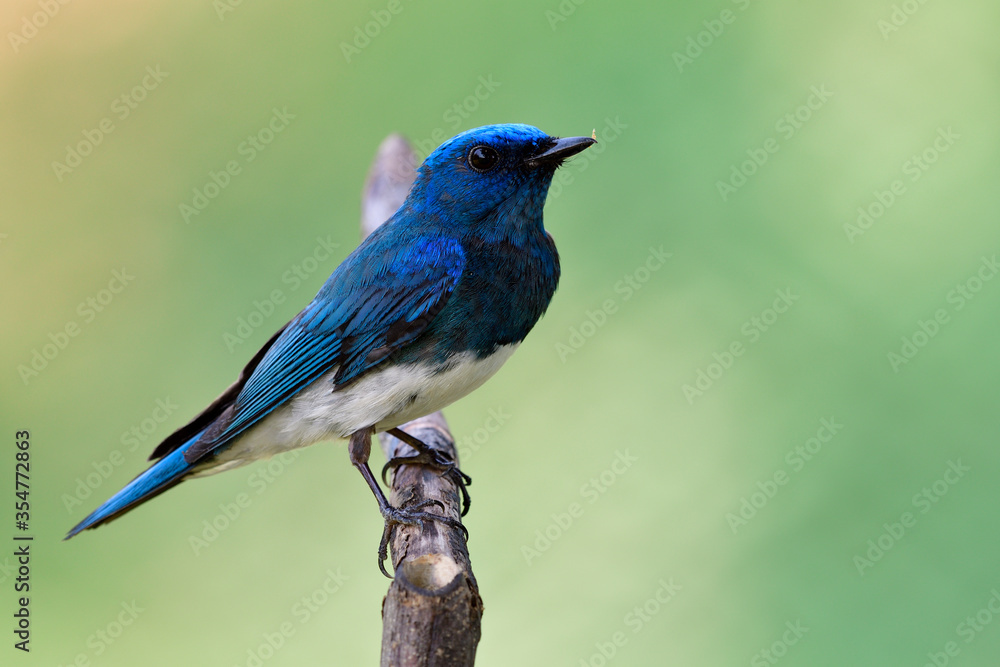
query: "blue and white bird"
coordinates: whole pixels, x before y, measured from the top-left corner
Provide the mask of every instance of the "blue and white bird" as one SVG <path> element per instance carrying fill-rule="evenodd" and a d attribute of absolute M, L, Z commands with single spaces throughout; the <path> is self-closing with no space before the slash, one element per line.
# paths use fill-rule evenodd
<path fill-rule="evenodd" d="M 248 363 L 236 381 L 202 412 L 159 444 L 150 457 L 155 463 L 77 525 L 66 538 L 108 522 L 188 478 L 216 473 L 321 441 L 348 437 L 351 462 L 359 469 L 375 495 L 387 525 L 441 516 L 390 506 L 368 465 L 372 433 L 388 430 L 427 453 L 396 427 L 410 420 L 441 409 L 479 387 L 503 365 L 547 309 L 561 275 L 555 244 L 543 226 L 543 207 L 554 172 L 565 159 L 596 143 L 591 137 L 554 138 L 527 124 L 483 126 L 457 135 L 440 146 L 425 160 L 403 205 L 340 264 L 305 309 L 278 331 Z"/>

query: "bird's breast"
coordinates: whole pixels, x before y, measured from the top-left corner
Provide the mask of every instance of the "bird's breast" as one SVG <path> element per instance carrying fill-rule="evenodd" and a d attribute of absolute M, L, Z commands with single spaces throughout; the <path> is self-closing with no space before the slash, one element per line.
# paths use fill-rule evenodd
<path fill-rule="evenodd" d="M 551 238 L 545 235 L 515 244 L 509 242 L 474 244 L 468 249 L 468 258 L 462 279 L 441 313 L 426 333 L 427 338 L 441 342 L 437 350 L 470 350 L 481 356 L 489 355 L 499 347 L 522 342 L 546 310 L 555 291 L 560 274 L 558 256 Z"/>

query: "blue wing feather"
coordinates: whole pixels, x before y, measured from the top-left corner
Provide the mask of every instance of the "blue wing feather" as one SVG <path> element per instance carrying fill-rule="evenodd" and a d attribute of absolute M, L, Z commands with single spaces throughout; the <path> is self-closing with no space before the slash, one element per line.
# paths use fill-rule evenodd
<path fill-rule="evenodd" d="M 440 311 L 460 280 L 465 263 L 465 255 L 459 242 L 455 239 L 418 236 L 409 243 L 389 249 L 384 255 L 376 238 L 372 248 L 363 243 L 331 276 L 313 301 L 289 323 L 261 360 L 235 399 L 229 412 L 193 446 L 186 451 L 185 458 L 191 463 L 225 446 L 281 404 L 337 366 L 334 390 L 356 379 L 418 336 Z"/>
<path fill-rule="evenodd" d="M 194 443 L 202 433 L 198 433 L 186 443 L 168 454 L 154 465 L 142 473 L 70 530 L 64 539 L 68 539 L 86 529 L 93 528 L 108 522 L 132 508 L 165 491 L 181 481 L 192 468 L 191 464 L 185 460 L 184 454 L 187 447 Z"/>

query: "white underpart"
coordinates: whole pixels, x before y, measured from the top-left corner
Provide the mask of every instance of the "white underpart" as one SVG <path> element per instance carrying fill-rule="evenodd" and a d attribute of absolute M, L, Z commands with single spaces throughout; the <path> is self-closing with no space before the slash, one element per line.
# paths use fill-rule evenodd
<path fill-rule="evenodd" d="M 386 367 L 373 371 L 345 388 L 333 392 L 335 369 L 325 375 L 255 425 L 197 474 L 212 474 L 320 441 L 347 437 L 354 432 L 374 424 L 377 431 L 383 431 L 443 408 L 479 387 L 501 367 L 517 348 L 517 343 L 498 348 L 494 354 L 478 360 L 472 352 L 459 354 L 445 367 L 425 363 Z"/>

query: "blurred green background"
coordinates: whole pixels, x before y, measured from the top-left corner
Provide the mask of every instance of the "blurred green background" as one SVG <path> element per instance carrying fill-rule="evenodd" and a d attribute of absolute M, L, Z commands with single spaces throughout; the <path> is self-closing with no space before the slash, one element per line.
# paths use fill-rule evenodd
<path fill-rule="evenodd" d="M 558 241 L 564 273 L 556 300 L 518 354 L 492 382 L 446 411 L 474 483 L 470 548 L 486 607 L 478 665 L 994 665 L 1000 647 L 1000 582 L 998 410 L 1000 283 L 997 279 L 1000 105 L 1000 8 L 994 1 L 618 3 L 232 2 L 17 2 L 0 9 L 5 43 L 0 49 L 0 247 L 3 458 L 1 535 L 13 536 L 13 433 L 31 431 L 32 652 L 23 657 L 6 630 L 2 664 L 363 665 L 378 661 L 384 581 L 374 560 L 381 524 L 373 501 L 339 443 L 313 446 L 296 458 L 186 483 L 107 527 L 62 544 L 64 532 L 141 470 L 152 447 L 216 396 L 271 333 L 299 310 L 358 240 L 359 194 L 377 144 L 390 132 L 402 131 L 426 151 L 460 130 L 495 122 L 526 122 L 563 136 L 597 132 L 602 145 L 569 163 L 550 194 L 545 223 Z M 10 625 L 14 599 L 11 545 L 0 555 L 0 606 Z"/>

